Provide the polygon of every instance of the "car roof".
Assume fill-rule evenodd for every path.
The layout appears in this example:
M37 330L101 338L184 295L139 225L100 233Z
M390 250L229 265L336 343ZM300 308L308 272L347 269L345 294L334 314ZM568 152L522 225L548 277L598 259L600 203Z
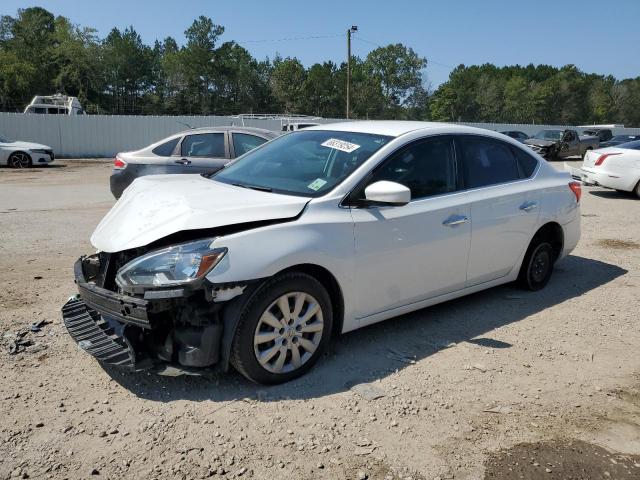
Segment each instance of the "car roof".
M183 135L191 133L204 133L226 131L230 131L242 133L253 133L265 135L274 137L280 135L280 132L259 128L252 127L236 126L212 126L210 127L198 127L182 131L177 133L177 134Z
M422 130L427 131L434 130L434 133L472 133L484 135L501 135L496 132L484 129L455 124L435 122L409 121L390 120L388 121L355 121L323 124L316 126L305 128L305 131L319 130L330 131L341 131L359 133L364 133L397 137L413 131Z

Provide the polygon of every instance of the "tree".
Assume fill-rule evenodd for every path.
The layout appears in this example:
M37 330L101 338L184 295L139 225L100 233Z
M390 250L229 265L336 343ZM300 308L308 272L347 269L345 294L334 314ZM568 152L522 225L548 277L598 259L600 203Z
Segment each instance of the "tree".
M380 83L385 101L385 115L393 118L398 116L400 109L404 106L405 102L415 90L422 87L422 70L427 66L427 60L419 56L410 48L399 43L377 48L368 54L365 61L365 67L367 74Z
M102 76L101 67L99 60L99 45L95 30L88 28L81 28L70 23L66 17L58 17L55 21L55 28L53 36L55 47L51 49L51 57L55 66L56 75L52 78L52 83L55 90L62 93L78 97L87 110L91 110L90 106L98 102L102 88L101 80Z
M306 77L306 71L298 59L288 57L284 59L276 57L273 63L273 70L271 76L271 88L278 106L286 113L302 113L304 84Z
M199 16L185 32L187 43L180 55L181 65L184 72L187 94L186 101L190 113L213 114L217 113L216 106L217 95L214 90L214 79L221 70L215 48L218 38L223 34L224 30L222 26L214 24L210 18Z
M112 29L102 44L102 61L105 72L104 78L106 90L111 98L111 113L129 114L141 112L143 96L149 92L152 83L152 53L150 48L142 43L140 36L132 27L128 27L122 33L116 28Z

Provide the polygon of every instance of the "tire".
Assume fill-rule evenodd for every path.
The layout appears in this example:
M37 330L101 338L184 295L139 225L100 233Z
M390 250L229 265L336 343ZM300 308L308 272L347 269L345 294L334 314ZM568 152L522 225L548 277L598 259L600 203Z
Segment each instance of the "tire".
M27 154L23 152L15 152L10 155L8 161L8 165L13 168L28 168L32 167L32 161L31 157Z
M240 318L232 341L230 361L237 371L251 381L262 384L277 384L287 382L304 374L312 367L321 355L330 339L333 321L331 299L322 284L312 276L299 272L293 272L275 276L260 287L240 312ZM288 311L288 315L283 315L283 308Z
M534 238L531 243L525 255L518 277L518 284L523 288L532 291L538 291L545 287L551 277L555 260L555 256L552 245L545 239L540 239Z
M633 191L636 196L636 197L640 199L640 180L636 185Z

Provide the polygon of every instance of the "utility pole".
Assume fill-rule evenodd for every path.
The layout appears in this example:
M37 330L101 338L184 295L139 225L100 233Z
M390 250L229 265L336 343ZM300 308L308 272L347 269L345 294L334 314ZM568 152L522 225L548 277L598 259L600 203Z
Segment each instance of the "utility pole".
M357 31L358 27L356 25L352 25L347 31L347 75L346 98L346 119L350 119L350 99L351 77L351 34Z

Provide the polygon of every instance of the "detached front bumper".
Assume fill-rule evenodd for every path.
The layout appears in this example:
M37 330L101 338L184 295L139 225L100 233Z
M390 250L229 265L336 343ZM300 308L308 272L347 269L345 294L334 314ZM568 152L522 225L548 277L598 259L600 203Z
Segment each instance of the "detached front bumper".
M222 325L218 312L222 305L207 301L203 290L182 290L180 297L171 292L155 301L121 294L100 286L102 279L108 272L108 268L95 266L97 256L79 258L74 267L74 274L79 293L62 307L62 317L69 333L82 349L96 358L99 362L132 371L145 370L163 363L187 369L213 366L219 361ZM86 271L97 277L89 280L85 277Z

